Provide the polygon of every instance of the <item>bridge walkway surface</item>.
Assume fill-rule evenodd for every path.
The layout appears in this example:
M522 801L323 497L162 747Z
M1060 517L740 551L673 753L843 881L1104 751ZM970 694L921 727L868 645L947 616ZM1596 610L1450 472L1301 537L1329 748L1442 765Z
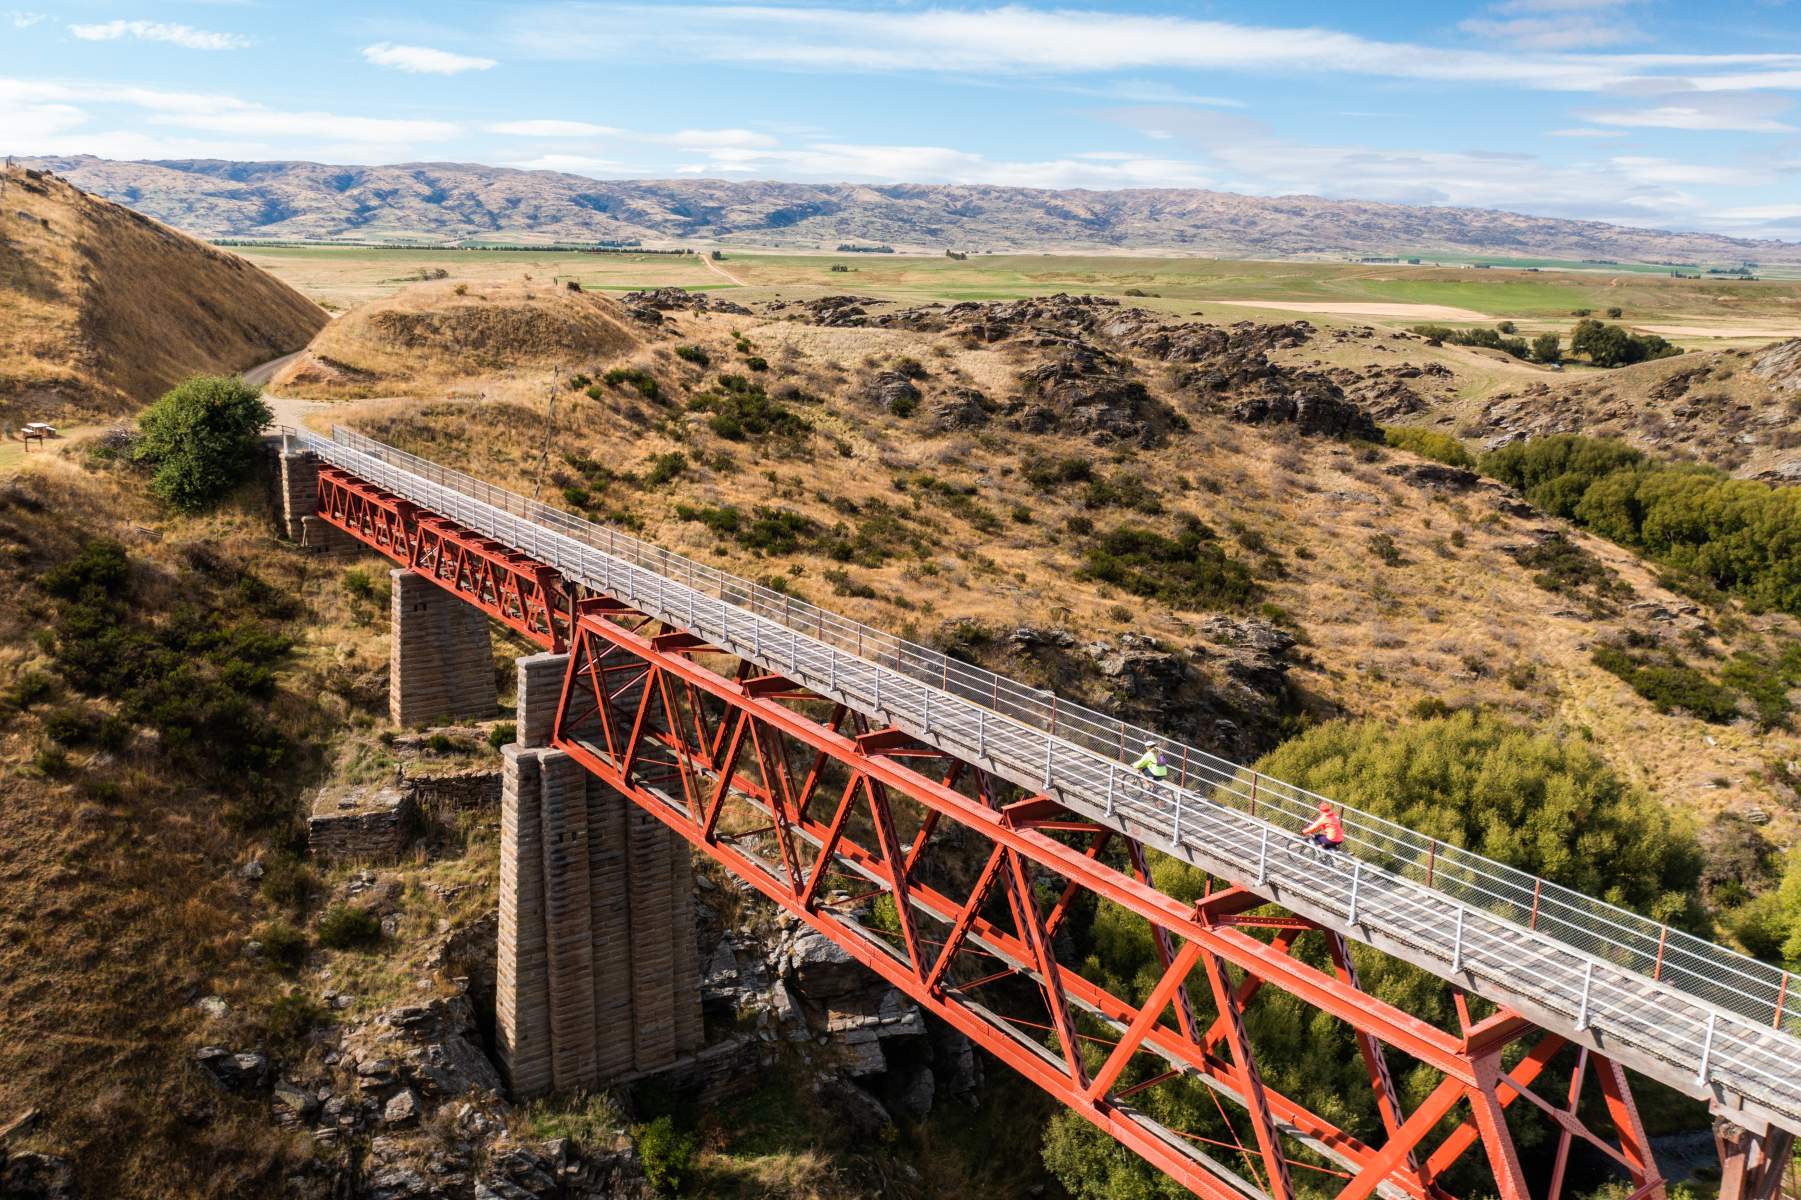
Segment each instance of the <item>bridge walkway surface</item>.
M1801 977L1359 811L1342 808L1347 836L1343 856L1319 857L1294 834L1315 813L1320 797L1200 750L1010 680L345 430L329 438L285 430L288 446L429 513L476 532L594 595L607 596L1066 807L1075 814L1189 862L1344 936L1395 955L1566 1038L1691 1096L1742 1125L1801 1133ZM1166 747L1174 768L1166 785L1150 786L1125 765L1147 739ZM541 642L559 644L564 626L547 614Z

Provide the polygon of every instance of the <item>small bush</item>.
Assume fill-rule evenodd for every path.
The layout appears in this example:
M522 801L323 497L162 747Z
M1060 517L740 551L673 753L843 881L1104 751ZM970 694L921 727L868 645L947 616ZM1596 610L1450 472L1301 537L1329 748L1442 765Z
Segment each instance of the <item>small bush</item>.
M1702 720L1717 723L1729 722L1738 715L1738 696L1733 690L1710 679L1702 672L1684 663L1672 654L1645 654L1614 644L1597 646L1591 654L1595 663L1621 679L1662 713L1681 709Z
M574 391L582 391L588 388L592 383L591 377L584 373L577 373L568 380L568 389Z
M637 391L640 396L649 401L657 401L660 395L660 387L657 380L646 371L638 368L627 368L622 367L610 369L603 377L603 381L608 385L613 386L627 385Z
M492 727L488 732L487 741L490 747L497 750L517 740L517 725L513 722L503 722Z
M26 710L50 697L56 691L53 677L42 671L26 670L19 673L4 695L4 703L6 707L17 710Z
M896 393L889 402L889 411L897 417L904 419L911 417L918 410L919 402L917 396L904 393Z
M1367 544L1371 554L1389 566L1398 566L1404 562L1404 557L1393 537L1386 533L1376 533L1369 538Z
M1204 524L1190 516L1175 539L1137 526L1120 526L1104 535L1099 544L1086 548L1082 577L1115 585L1136 595L1158 599L1173 607L1190 610L1243 605L1255 591L1247 567L1226 555Z
M1620 319L1623 315L1623 309L1617 306L1606 308L1604 316L1607 318L1615 320Z
M697 1143L693 1134L676 1130L672 1118L664 1114L635 1131L639 1153L643 1163L646 1180L659 1196L675 1196L680 1194L691 1171Z
M758 373L765 372L770 368L766 359L759 355L751 355L745 359L744 364L747 370Z
M262 895L273 904L290 909L298 909L305 906L317 889L317 877L309 866L293 855L284 853L273 856L265 863L260 888Z
M344 904L331 906L320 918L318 929L319 943L328 948L340 950L369 948L381 940L381 927L379 919L369 910Z
M703 368L709 366L711 361L710 356L703 347L687 344L675 346L674 352L677 357L682 360Z
M297 971L304 961L308 947L306 935L286 921L277 920L264 925L258 930L257 939L261 945L266 961L278 969L287 972Z

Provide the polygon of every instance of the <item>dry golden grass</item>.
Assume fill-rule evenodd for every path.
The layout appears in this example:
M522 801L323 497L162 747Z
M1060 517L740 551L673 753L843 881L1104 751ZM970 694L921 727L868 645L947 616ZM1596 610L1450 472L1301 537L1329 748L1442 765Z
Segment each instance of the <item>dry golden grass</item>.
M23 170L11 170L0 184L5 200L0 216L0 385L0 431L9 437L18 424L31 420L67 421L72 416L129 412L196 371L237 372L301 347L325 322L325 313L301 295L237 257L188 237L118 205L88 195L55 177L30 178Z
M541 393L547 382L606 365L633 350L642 339L614 300L592 293L573 292L557 285L526 282L469 286L459 283L423 283L349 312L323 328L304 354L278 371L271 385L279 393L309 398L340 399L380 395L435 396L460 388L502 396Z

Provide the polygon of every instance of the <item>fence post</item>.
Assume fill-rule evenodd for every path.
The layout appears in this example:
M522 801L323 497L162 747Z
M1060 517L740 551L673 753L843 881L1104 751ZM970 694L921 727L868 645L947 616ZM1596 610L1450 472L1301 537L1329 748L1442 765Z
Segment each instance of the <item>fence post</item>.
M1048 735L1046 741L1046 749L1043 778L1043 790L1048 792L1052 784L1052 778L1054 743Z
M1183 845L1181 835L1183 791L1178 788L1175 793L1175 799L1173 817L1172 843L1179 848Z
M1577 1015L1576 1028L1578 1032L1586 1031L1590 1025L1589 1017L1594 968L1593 959L1586 963L1579 1010Z
M1114 796L1116 769L1116 764L1109 762L1108 769L1104 813L1107 817L1112 818L1114 811Z
M987 757L986 746L986 709L978 709L978 739L977 754L979 760Z
M1347 914L1347 923L1352 926L1358 925L1358 906L1361 878L1361 859L1353 859L1352 881Z
M873 707L878 714L882 709L881 694L881 683L882 671L881 667L874 667L874 696Z
M1455 935L1451 968L1453 974L1460 972L1463 968L1463 948L1465 917L1466 910L1463 906L1458 905L1456 915Z
M1717 1024L1717 1013L1710 1012L1708 1019L1696 1081L1700 1086L1707 1087L1711 1055Z
M1267 870L1270 829L1265 825L1261 833L1259 855L1256 877L1256 882L1258 886L1266 885L1268 877Z
M837 652L835 648L828 647L828 691L834 693L838 692L837 679Z
M926 686L923 690L923 704L922 731L929 735L931 731L930 716L930 702L931 690Z

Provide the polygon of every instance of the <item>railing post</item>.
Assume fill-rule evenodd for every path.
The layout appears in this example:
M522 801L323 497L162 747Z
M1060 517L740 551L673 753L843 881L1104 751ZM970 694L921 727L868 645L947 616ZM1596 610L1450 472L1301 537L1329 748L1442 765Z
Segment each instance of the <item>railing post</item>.
M1352 926L1358 925L1358 906L1361 878L1361 859L1353 859L1352 881L1347 914L1347 923Z
M1773 1028L1780 1031L1782 1027L1783 1012L1790 981L1790 976L1785 969L1783 976L1775 1008Z
M1575 1027L1578 1032L1586 1031L1590 1023L1589 1018L1594 969L1594 960L1588 960L1585 969L1580 1004Z
M1114 798L1116 769L1116 764L1110 762L1108 766L1107 783L1105 798L1104 815L1110 818L1114 815Z
M1046 748L1043 777L1043 790L1048 792L1052 784L1052 779L1054 744L1053 740L1047 735L1045 744Z
M1454 943L1451 970L1454 975L1463 970L1463 948L1465 919L1466 909L1460 904L1456 911L1456 917Z
M931 723L930 702L931 690L926 686L923 690L923 702L922 731L929 735L931 731Z
M1717 1013L1710 1012L1708 1018L1696 1080L1697 1084L1704 1087L1708 1085L1708 1077L1711 1061L1711 1055L1717 1024Z
M978 739L977 754L979 760L987 757L986 744L986 709L978 709Z
M1182 818L1183 790L1177 789L1175 793L1172 827L1172 843L1178 848L1183 845L1181 835Z
M1661 982L1661 974L1668 937L1669 929L1666 923L1660 930L1660 936L1653 975L1654 981Z
M882 671L880 667L873 668L874 676L874 694L872 707L879 713L882 707L881 694L881 683Z
M1269 826L1265 826L1261 832L1259 854L1256 878L1256 884L1262 886L1267 884L1268 876L1268 853L1270 834Z
M1429 842L1429 852L1425 883L1428 888L1433 887L1437 846L1437 840Z
M837 652L835 648L828 647L828 691L834 693L838 692L837 681Z

